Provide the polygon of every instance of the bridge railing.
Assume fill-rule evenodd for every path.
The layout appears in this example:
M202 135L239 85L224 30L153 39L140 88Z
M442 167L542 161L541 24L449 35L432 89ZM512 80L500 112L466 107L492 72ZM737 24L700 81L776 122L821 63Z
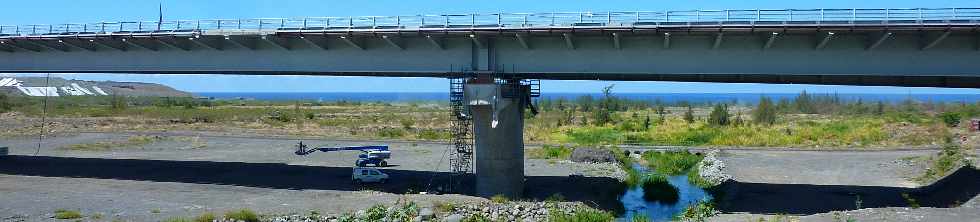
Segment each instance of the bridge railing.
M796 23L896 24L950 22L980 22L980 8L913 8L909 9L787 9L765 10L702 10L668 11L601 12L500 13L391 16L329 17L231 19L184 20L170 21L134 21L41 25L0 25L0 36L68 35L94 33L145 33L214 30L257 30L261 31L290 30L395 30L412 29L410 30L469 28L495 28L569 27L588 26L611 27L629 27L653 25L683 25L771 23L791 24Z

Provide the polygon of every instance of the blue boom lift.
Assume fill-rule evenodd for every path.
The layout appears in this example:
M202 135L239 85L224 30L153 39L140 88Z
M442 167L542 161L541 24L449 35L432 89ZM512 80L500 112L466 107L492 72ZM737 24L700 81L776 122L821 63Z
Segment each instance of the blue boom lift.
M358 159L355 163L356 166L363 167L370 164L380 167L384 167L388 166L386 159L390 159L391 153L386 145L368 146L333 147L325 147L307 148L309 147L301 142L297 146L296 155L307 155L318 151L320 152L343 151L361 151L362 153L358 155Z

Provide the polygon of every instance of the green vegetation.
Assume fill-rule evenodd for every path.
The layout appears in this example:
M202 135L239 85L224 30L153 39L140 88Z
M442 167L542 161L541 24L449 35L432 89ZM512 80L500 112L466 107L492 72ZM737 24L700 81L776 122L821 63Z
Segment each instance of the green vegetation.
M907 193L903 193L901 194L902 198L906 201L907 206L911 208L916 209L920 207L920 205L916 199Z
M508 197L498 194L491 197L491 201L495 203L505 203L510 201Z
M643 198L648 201L656 201L670 204L675 203L679 200L679 190L668 182L667 177L659 174L650 174L643 179L642 186L644 193Z
M694 204L688 206L684 211L679 214L675 216L675 219L684 221L697 222L702 222L707 221L708 218L715 216L718 212L710 201L701 200Z
M210 212L206 212L194 218L193 222L211 222L217 219L217 217L214 213Z
M688 181L692 184L703 189L709 189L715 186L715 185L701 177L699 168L697 167L693 167L688 171L687 176Z
M134 135L136 136L131 136L125 140L104 141L100 142L89 143L73 144L59 148L61 149L75 151L104 151L121 148L134 147L138 147L150 144L158 141L162 139L162 137L138 135Z
M930 156L926 160L930 166L927 169L923 174L915 178L914 179L921 184L926 184L931 183L951 173L955 170L962 166L969 165L968 161L966 158L967 153L964 148L952 141L948 141L940 152L934 156Z
M665 175L681 175L694 167L701 161L702 157L691 153L685 150L686 151L674 151L660 152L652 151L643 153L643 157L647 162L650 168L659 173Z
M527 153L528 157L534 159L569 159L573 150L572 148L562 145L558 146L544 145L541 148L529 149Z
M461 222L489 222L492 221L488 218L487 218L481 214L473 214L462 219Z
M55 213L54 218L57 219L78 219L83 217L83 216L79 211L73 210L59 209L54 212Z
M258 215L254 212L252 210L246 209L241 209L239 210L238 210L226 212L224 218L247 222L258 222L259 220Z
M652 221L646 214L636 213L631 217L630 221L633 222L647 222Z
M730 114L727 105L723 104L716 104L712 110L709 116L708 123L712 126L726 126L730 124Z
M753 111L753 119L755 123L760 124L772 125L776 122L778 113L775 106L772 101L769 97L762 96L756 107Z
M451 202L436 201L433 205L434 205L436 212L441 213L447 213L452 212L455 208L456 206L457 205Z
M632 167L625 167L624 170L627 174L627 176L625 179L624 184L628 187L634 187L640 185L644 178L640 171Z
M164 220L162 221L165 222L192 222L192 221L186 218L180 217L171 217Z
M554 222L609 222L615 219L614 214L600 210L582 207L576 209L574 214L569 215L561 213L557 210L552 210L549 216L549 221Z
M562 202L566 200L564 196L560 193L556 193L551 195L544 200L547 202Z

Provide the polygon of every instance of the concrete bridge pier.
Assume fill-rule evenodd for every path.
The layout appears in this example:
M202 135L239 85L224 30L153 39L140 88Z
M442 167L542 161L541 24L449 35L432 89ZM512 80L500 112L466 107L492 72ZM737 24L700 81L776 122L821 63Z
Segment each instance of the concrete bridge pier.
M473 118L475 154L475 188L477 196L488 197L502 195L514 199L521 197L524 189L523 112L525 105L521 96L509 96L505 99L505 93L513 87L521 87L515 85L488 83L468 83L465 87L470 114Z

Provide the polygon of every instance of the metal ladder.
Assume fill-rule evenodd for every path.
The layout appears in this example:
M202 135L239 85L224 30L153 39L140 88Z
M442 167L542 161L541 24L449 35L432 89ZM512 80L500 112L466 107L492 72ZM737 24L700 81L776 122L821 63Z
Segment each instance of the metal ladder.
M454 77L450 79L450 104L452 109L451 128L451 143L455 152L451 155L450 162L451 171L456 174L466 174L472 172L473 158L474 154L473 149L472 124L472 117L468 115L465 99L464 87L466 79L465 77Z

